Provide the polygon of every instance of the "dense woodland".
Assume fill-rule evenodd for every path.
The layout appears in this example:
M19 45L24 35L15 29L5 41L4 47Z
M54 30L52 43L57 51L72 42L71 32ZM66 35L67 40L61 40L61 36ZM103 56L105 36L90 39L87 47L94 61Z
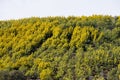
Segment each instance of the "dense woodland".
M107 15L93 15L91 16L85 16L77 17L73 16L65 17L41 17L43 18L34 17L15 20L0 21L0 80L27 80L31 79L36 80L34 79L47 80L120 80L120 16L115 16L115 17Z

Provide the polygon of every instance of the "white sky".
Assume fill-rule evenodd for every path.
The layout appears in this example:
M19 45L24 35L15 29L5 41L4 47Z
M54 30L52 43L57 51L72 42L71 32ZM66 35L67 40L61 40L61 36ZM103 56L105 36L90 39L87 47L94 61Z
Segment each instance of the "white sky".
M83 15L88 16L93 14L97 14L110 15L115 16L120 15L120 0L0 0L0 20L13 19L23 18L28 17L35 16L39 17L54 16L81 16Z

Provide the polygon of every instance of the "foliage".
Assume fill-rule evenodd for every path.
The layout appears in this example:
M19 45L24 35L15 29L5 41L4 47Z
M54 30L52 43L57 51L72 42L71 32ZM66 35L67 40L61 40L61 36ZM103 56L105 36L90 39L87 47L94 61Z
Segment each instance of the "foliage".
M66 17L48 17L38 18L36 17L20 19L18 20L0 21L0 76L0 80L15 80L19 78L21 80L29 79L52 80L119 80L120 78L120 16L114 17L106 15L105 16L101 15L93 15L91 16L86 16L76 17L72 16Z

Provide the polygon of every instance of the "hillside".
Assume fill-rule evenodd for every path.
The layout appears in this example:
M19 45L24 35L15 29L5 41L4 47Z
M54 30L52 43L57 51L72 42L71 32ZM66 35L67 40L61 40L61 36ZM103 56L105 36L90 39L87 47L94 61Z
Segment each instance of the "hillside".
M31 79L50 80L120 80L120 16L113 17L111 16L105 15L107 16L99 15L95 15L91 16L86 16L76 17L72 16L68 17L45 17L41 18L35 17L27 18L16 20L0 21L0 80L18 80L16 79L23 80Z

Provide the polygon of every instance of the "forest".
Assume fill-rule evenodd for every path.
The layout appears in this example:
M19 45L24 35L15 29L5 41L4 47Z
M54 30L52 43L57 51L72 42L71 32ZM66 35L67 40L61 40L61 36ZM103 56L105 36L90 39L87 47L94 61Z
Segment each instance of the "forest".
M61 16L51 17L33 17L14 20L1 20L0 23L0 80L34 80L38 79L39 80L120 80L120 16L100 15L94 15L90 16L73 16L65 17Z

